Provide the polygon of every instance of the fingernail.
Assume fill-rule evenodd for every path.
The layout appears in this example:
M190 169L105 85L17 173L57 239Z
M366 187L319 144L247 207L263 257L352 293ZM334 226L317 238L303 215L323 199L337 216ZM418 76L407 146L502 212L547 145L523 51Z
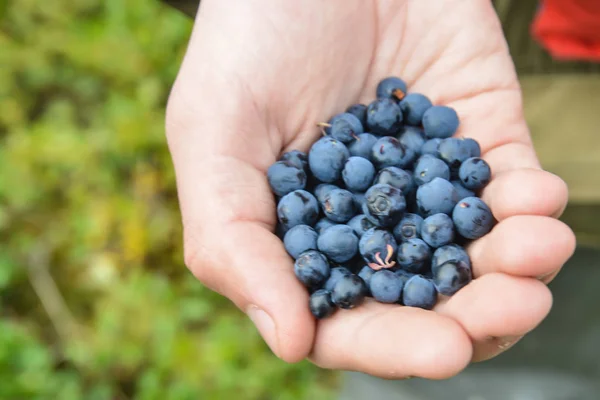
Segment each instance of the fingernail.
M537 279L542 282L546 283L548 279L552 277L556 272L557 271L554 271L538 276Z
M254 324L267 344L275 355L279 357L276 332L274 321L272 319L267 313L255 305L251 305L247 308L246 312L248 316Z

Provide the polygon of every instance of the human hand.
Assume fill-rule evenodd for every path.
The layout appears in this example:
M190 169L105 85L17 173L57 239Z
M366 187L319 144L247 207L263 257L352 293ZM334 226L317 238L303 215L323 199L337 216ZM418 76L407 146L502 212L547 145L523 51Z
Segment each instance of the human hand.
M275 355L291 363L308 357L321 367L359 371L387 378L414 376L437 379L455 375L470 362L492 358L540 323L550 310L552 297L546 285L571 255L576 244L571 229L557 220L567 201L567 187L561 179L540 169L523 116L520 89L492 3L474 0L428 2L406 1L351 1L203 0L187 53L171 95L167 112L167 135L174 162L184 226L185 262L196 277L210 288L226 296L251 317ZM478 140L495 176L482 195L499 222L490 233L469 247L475 280L433 311L368 302L351 312L339 312L329 319L316 322L308 310L308 294L293 274L292 261L273 232L276 223L275 204L266 179L266 170L282 152L297 149L306 151L321 132L314 126L356 102L373 101L377 81L391 75L402 77L409 85L409 91L424 93L435 103L455 107L462 121L457 134Z

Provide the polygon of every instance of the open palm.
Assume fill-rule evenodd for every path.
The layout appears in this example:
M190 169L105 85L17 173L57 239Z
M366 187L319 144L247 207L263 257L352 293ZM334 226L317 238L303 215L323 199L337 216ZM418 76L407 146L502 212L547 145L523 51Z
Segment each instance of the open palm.
M548 314L553 298L544 283L550 280L574 251L574 237L569 228L554 218L562 212L567 199L567 187L559 178L540 169L522 113L521 96L515 72L498 22L490 3L476 0L426 2L408 1L354 1L203 0L186 56L169 102L167 121L168 140L175 165L184 227L186 265L204 284L229 298L252 318L274 353L290 363L308 357L322 367L360 371L388 378L411 376L442 378L456 374L472 361L493 357L536 326ZM284 150L307 150L320 133L314 125L354 103L373 101L377 81L389 75L401 76L409 85L409 90L424 93L435 103L454 106L462 121L457 135L478 139L495 176L483 195L499 222L492 232L469 247L476 280L433 311L370 302L317 323L308 311L308 294L294 276L292 262L274 233L275 205L266 180L266 170Z

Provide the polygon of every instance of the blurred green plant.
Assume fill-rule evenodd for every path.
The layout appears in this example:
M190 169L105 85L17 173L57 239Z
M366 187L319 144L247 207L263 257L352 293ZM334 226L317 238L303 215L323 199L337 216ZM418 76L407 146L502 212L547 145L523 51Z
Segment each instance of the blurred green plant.
M233 399L328 399L336 377L305 362L289 366L272 356L250 323L231 303L201 286L183 267L180 224L173 171L164 136L164 107L191 31L191 20L153 0L53 0L0 1L0 251L0 399Z

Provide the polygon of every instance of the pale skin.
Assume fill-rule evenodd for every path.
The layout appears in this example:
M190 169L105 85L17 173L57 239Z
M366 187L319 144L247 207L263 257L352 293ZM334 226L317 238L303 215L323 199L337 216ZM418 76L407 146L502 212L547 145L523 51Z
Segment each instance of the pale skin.
M567 204L567 187L560 178L540 168L523 115L520 89L501 29L490 2L479 0L431 1L372 0L290 1L270 0L203 0L189 47L169 101L167 113L167 136L176 171L183 222L186 265L201 282L230 299L253 320L272 352L289 363L308 358L320 367L359 371L393 380L413 376L438 379L454 376L472 362L488 359L501 353L545 319L553 299L547 285L574 251L575 239L570 228L556 219ZM321 133L316 125L355 102L372 102L378 80L391 75L405 78L411 91L427 94L434 103L455 107L462 121L457 135L478 140L495 176L483 195L499 222L492 232L469 247L476 279L449 300L443 302L432 311L367 302L358 309L337 312L332 318L316 322L307 309L308 294L293 275L293 262L273 232L276 221L275 204L265 177L267 168L284 152L295 149L306 151Z

